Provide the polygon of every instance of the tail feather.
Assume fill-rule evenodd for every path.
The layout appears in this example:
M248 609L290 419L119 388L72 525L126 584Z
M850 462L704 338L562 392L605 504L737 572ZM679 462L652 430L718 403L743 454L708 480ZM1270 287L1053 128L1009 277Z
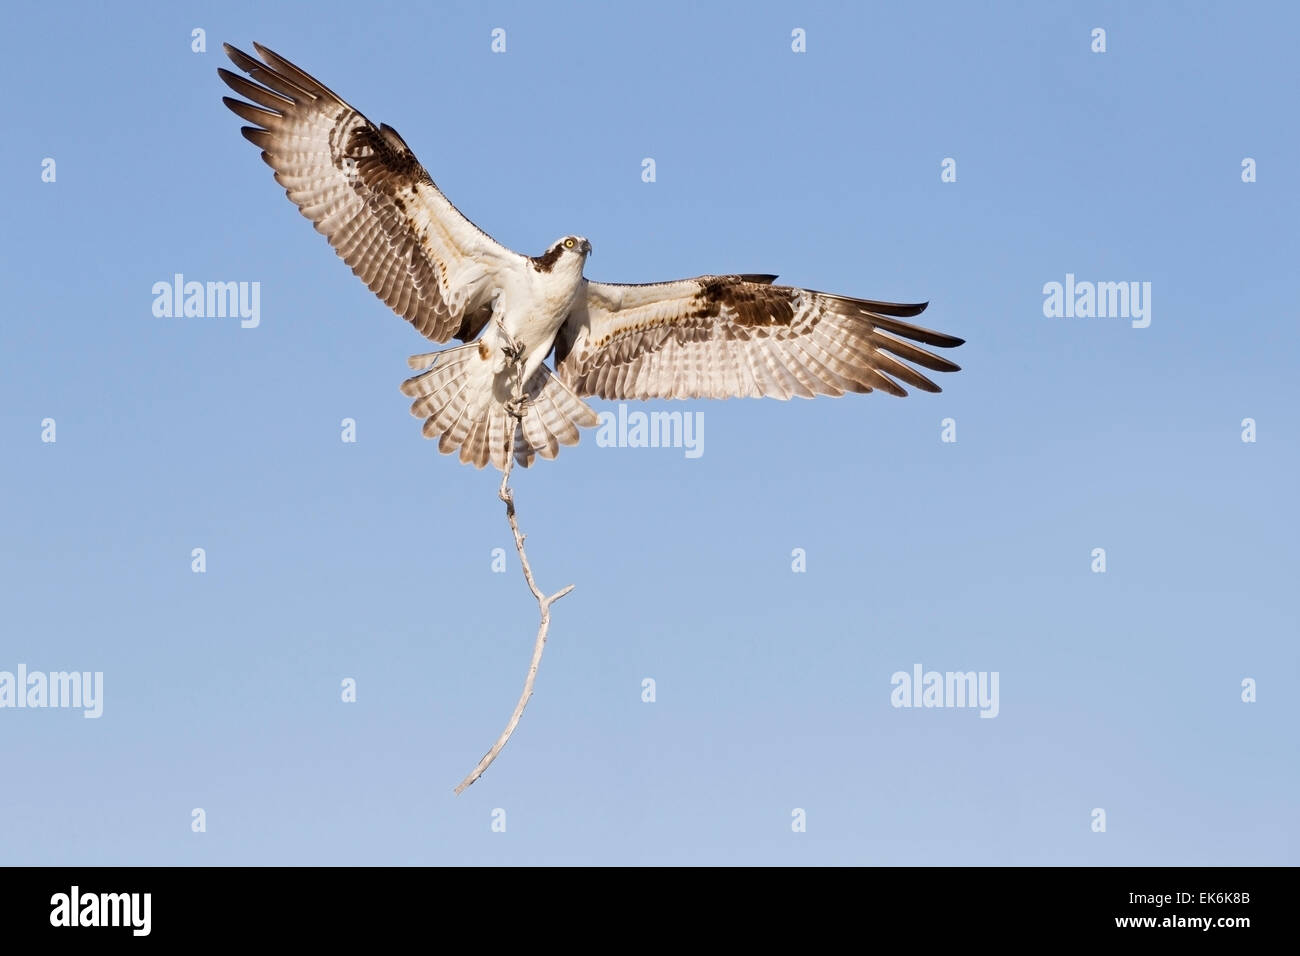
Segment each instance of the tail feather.
M526 384L522 421L516 431L513 417L495 396L496 378L489 355L476 342L439 352L409 358L410 367L427 369L403 383L401 390L413 399L412 414L426 419L422 430L426 437L439 439L439 450L446 455L459 451L460 461L481 468L490 462L499 469L505 469L510 453L521 466L529 467L537 455L549 459L557 456L560 444L571 445L579 442L581 427L594 427L599 421L594 412L544 366L539 367ZM513 429L515 436L512 448L507 446Z
M489 413L489 424L487 436L488 448L494 464L501 463L497 466L504 468L510 450L507 446L507 414L503 413L498 414L495 408ZM511 419L511 425L515 424Z
M471 383L471 377L465 376L454 393L448 393L444 406L439 410L437 415L426 420L423 430L425 435L432 438L441 435L439 442L440 451L445 454L455 451L464 441L475 421L473 404L466 393ZM427 414L412 407L413 414Z
M530 452L535 452L545 458L552 459L558 454L558 441L549 431L544 424L540 415L526 415L521 424L519 442L525 445ZM531 464L531 453L528 457Z
M562 444L571 445L578 443L580 437L578 429L570 418L565 415L565 410L560 407L563 402L557 402L557 390L544 390L538 397L539 412L547 428Z
M454 450L459 444L443 446L445 441L458 434L462 440L471 423L470 406L465 395L469 380L467 376L451 386L440 389L435 400L441 404L428 404L433 397L417 400L412 406L412 414L428 416L422 428L423 435L429 438L440 438L440 447L445 453Z
M483 468L487 463L489 457L486 436L488 428L488 419L484 418L474 422L464 443L461 447L459 458L462 463L472 464L477 468Z
M429 416L424 427L426 435L430 437L439 434L446 436L456 436L463 439L473 421L471 396L466 394L472 383L471 376L464 376L456 381L456 386L440 393L440 405L428 406L418 403L412 403L412 414L423 414Z
M469 378L448 378L439 382L429 381L429 391L417 398L412 404L413 413L430 416L439 410L455 403L448 400L466 387Z
M414 370L427 369L432 367L437 361L439 356L450 350L438 351L413 355L408 358L408 366Z
M471 383L468 376L457 379L452 379L444 384L437 386L435 391L413 401L411 408L412 414L428 417L430 427L436 428L439 433L448 429L455 424L455 414L466 409L466 403L460 399Z
M450 453L456 450L464 442L475 422L468 403L463 402L452 407L451 415L455 415L455 421L450 427L443 431L440 441L440 450L444 453ZM426 421L426 428L430 427Z

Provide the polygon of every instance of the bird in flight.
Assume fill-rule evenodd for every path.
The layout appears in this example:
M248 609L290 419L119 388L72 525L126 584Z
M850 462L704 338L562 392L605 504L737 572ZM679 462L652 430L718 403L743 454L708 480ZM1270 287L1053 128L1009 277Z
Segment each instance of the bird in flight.
M229 109L250 123L241 133L256 146L290 199L373 292L428 339L441 344L455 338L466 344L409 358L418 374L401 384L415 416L424 418L423 433L465 463L506 469L511 451L522 467L578 442L579 428L595 426L599 419L582 398L618 399L836 396L878 390L904 397L904 384L936 393L940 388L912 366L948 373L960 367L914 343L947 349L964 340L905 322L927 306L855 298L775 284L776 276L764 274L709 275L643 285L589 281L582 273L592 245L583 235L565 235L536 257L515 253L479 230L449 202L394 128L373 123L316 79L261 44L254 44L259 60L227 44L224 51L245 76L219 68L220 79L244 99L222 98ZM521 409L512 405L520 360L525 399Z

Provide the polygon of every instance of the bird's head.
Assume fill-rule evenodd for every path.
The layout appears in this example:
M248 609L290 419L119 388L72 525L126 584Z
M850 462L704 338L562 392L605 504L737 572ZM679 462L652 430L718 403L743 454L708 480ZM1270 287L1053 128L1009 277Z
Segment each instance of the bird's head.
M585 237L570 235L556 240L543 255L532 258L533 265L538 271L549 273L558 267L566 274L572 273L581 274L586 259L592 249L590 242Z
M584 259L593 252L591 244L586 238L581 236L569 235L557 240L552 246L552 250L558 250L559 255L576 255Z

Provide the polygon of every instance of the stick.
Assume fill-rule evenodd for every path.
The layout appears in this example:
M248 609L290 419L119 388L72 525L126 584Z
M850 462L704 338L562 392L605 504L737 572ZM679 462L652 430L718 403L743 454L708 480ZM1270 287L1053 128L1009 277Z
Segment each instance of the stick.
M522 692L506 727L493 745L470 774L453 791L458 795L474 783L496 759L511 737L531 696L550 627L550 605L573 590L573 585L567 586L549 597L543 595L536 583L524 547L525 536L521 533L516 516L513 492L508 483L514 465L513 446L523 415L524 400L523 381L524 357L520 348L506 331L498 318L497 327L507 344L508 354L513 356L515 379L514 399L507 408L514 420L506 445L507 460L498 493L500 500L505 503L507 518L512 531L524 576L529 588L539 605L540 621L529 670Z

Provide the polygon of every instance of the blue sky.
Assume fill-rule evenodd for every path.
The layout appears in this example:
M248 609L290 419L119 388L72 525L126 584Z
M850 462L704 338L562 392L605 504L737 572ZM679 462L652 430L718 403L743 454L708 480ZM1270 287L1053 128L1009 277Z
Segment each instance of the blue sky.
M61 864L1293 864L1300 861L1296 612L1296 184L1294 7L1275 4L715 4L368 4L365 10L326 4L21 5L0 40L11 111L0 155L6 202L5 319L0 325L0 670L103 672L103 711L0 708L0 862ZM398 391L408 355L431 347L357 281L287 200L221 103L220 43L258 40L296 61L373 119L395 125L454 204L501 242L533 255L567 232L592 238L591 278L640 282L711 272L777 272L788 283L873 298L931 301L923 323L966 338L942 395L677 403L705 416L705 451L597 447L594 433L513 482L535 572L548 592L564 586L533 701L505 755L465 795L451 793L504 725L524 676L537 622L496 496L496 477L438 454ZM173 277L261 283L260 325L244 330L235 318L155 318L151 286ZM892 707L892 674L924 670L998 673L1000 710ZM1151 320L1045 317L1043 287L1077 280L1151 283ZM507 548L507 574L492 573L492 549ZM340 701L342 679L357 681L356 703ZM340 441L342 419L356 420L357 442ZM206 30L207 53L191 51L192 29Z

